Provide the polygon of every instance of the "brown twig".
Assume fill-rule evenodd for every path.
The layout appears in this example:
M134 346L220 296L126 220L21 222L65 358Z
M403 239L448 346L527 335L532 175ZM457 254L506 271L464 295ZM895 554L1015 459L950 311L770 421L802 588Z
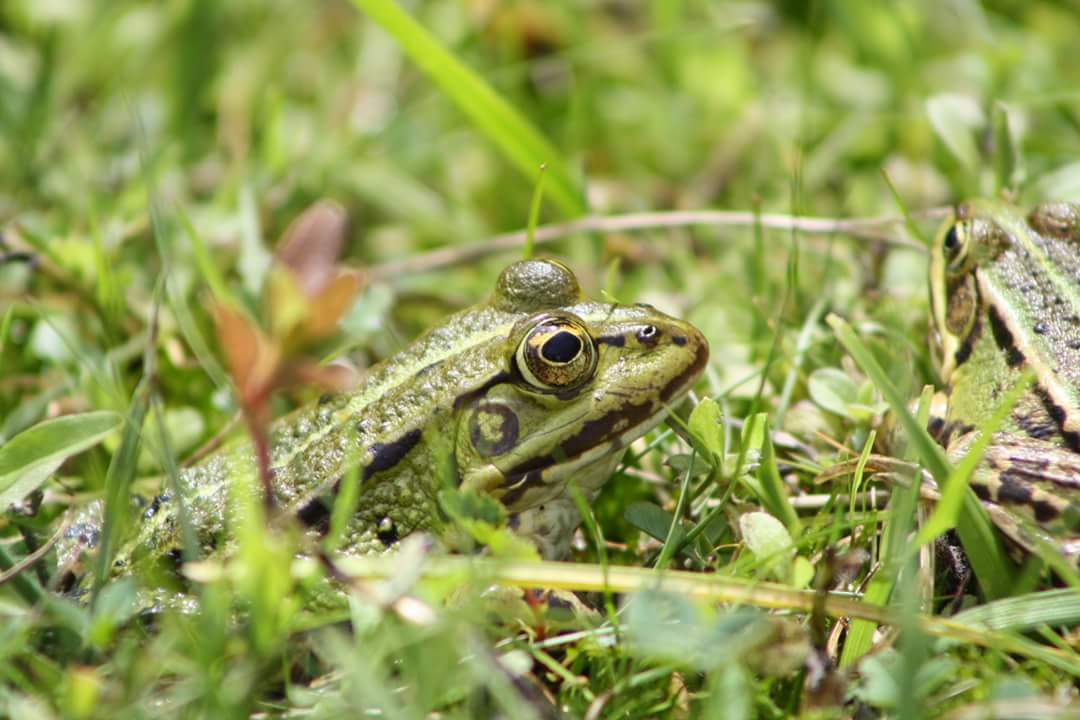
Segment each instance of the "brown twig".
M817 217L803 217L780 214L758 214L748 211L695 210L633 213L609 216L588 216L567 222L536 227L535 243L547 243L578 233L588 232L611 233L696 226L741 227L760 223L762 227L774 230L788 230L817 235L844 234L862 238L870 238L910 248L925 250L922 245L898 236L881 235L883 228L905 224L905 218L898 216L844 219ZM469 262L488 255L517 248L523 245L528 235L527 229L497 235L479 243L440 249L414 257L375 265L366 270L372 280L384 280L398 276L424 272ZM932 208L913 214L920 218L939 218L948 213L949 208Z
M14 565L7 571L0 574L0 586L10 581L42 559L47 554L63 535L67 528L66 522L57 532L52 535L48 541L32 553Z

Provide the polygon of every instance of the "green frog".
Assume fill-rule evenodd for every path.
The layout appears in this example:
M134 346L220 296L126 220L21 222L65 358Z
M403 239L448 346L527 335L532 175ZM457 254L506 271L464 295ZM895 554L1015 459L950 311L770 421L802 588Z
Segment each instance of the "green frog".
M1042 203L1027 215L1005 202L978 200L961 205L934 238L930 263L930 296L942 377L948 386L948 411L937 435L953 461L967 453L978 434L976 428L994 413L1005 393L1029 370L1035 379L995 434L970 483L979 498L1008 511L991 515L1008 536L1029 550L1047 540L1060 548L1075 563L1080 556L1080 206L1061 202Z
M660 422L701 376L709 356L708 342L695 327L645 304L623 305L585 299L572 271L551 258L514 262L501 273L491 299L448 318L392 357L372 368L364 384L349 393L323 396L318 402L278 421L271 431L273 504L294 515L310 534L326 533L335 496L342 482L361 482L358 510L348 523L340 552L350 554L386 553L411 532L440 530L439 490L447 483L493 496L506 507L509 527L534 543L543 558L563 558L580 519L567 485L572 481L591 499L611 475L626 447ZM241 440L179 474L184 504L205 554L214 551L227 533L231 484L255 474L251 443ZM117 567L129 569L143 557L179 556L179 517L175 498L165 492L145 507L135 537L117 551ZM68 560L78 542L93 544L94 523L73 523L60 561Z

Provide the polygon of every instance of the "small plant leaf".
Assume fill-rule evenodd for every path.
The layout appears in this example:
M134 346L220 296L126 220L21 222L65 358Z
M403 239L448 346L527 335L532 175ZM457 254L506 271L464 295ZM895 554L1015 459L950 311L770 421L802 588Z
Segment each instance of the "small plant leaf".
M22 432L0 448L0 511L5 511L12 504L20 501L44 482L68 458L97 444L120 424L121 418L117 413L101 411L60 417L42 422Z
M849 405L858 402L858 387L855 382L848 374L837 368L823 367L812 372L807 383L807 389L812 400L824 409L841 416L847 416L849 412Z
M762 512L748 512L739 517L739 528L745 542L755 557L780 578L786 579L789 559L794 550L791 536L784 524L768 513Z
M335 264L346 239L348 226L347 214L342 206L335 202L324 200L307 207L287 228L277 248L276 259L293 273L302 292L307 296L312 297L320 293L334 278L337 273Z
M624 517L627 522L655 539L662 541L666 539L672 526L673 514L650 502L638 501L630 504L624 511ZM678 524L675 528L675 536L672 544L678 544L685 536L685 531L682 525Z
M689 417L688 425L691 432L701 443L708 456L716 457L723 455L724 449L723 429L721 423L721 412L719 404L712 398L705 398L695 406Z

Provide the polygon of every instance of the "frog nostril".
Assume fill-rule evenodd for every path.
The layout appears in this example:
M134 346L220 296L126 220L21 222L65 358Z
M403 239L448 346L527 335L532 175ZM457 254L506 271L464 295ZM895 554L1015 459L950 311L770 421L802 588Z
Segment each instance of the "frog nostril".
M637 339L642 343L646 345L654 345L661 335L661 331L654 325L648 325L641 328L637 331Z

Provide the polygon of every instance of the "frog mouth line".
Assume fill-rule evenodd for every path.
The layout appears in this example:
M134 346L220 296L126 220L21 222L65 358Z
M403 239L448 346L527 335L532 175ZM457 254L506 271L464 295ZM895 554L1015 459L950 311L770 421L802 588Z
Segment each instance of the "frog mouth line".
M659 424L667 415L672 406L686 394L703 371L708 358L708 345L702 341L692 363L662 388L659 394L661 402L659 407L653 407L653 403L646 402L611 412L585 423L582 430L561 444L554 453L536 458L517 466L506 473L502 487L506 489L500 499L505 506L513 505L531 490L547 487L553 492L575 473L603 457L621 450Z

